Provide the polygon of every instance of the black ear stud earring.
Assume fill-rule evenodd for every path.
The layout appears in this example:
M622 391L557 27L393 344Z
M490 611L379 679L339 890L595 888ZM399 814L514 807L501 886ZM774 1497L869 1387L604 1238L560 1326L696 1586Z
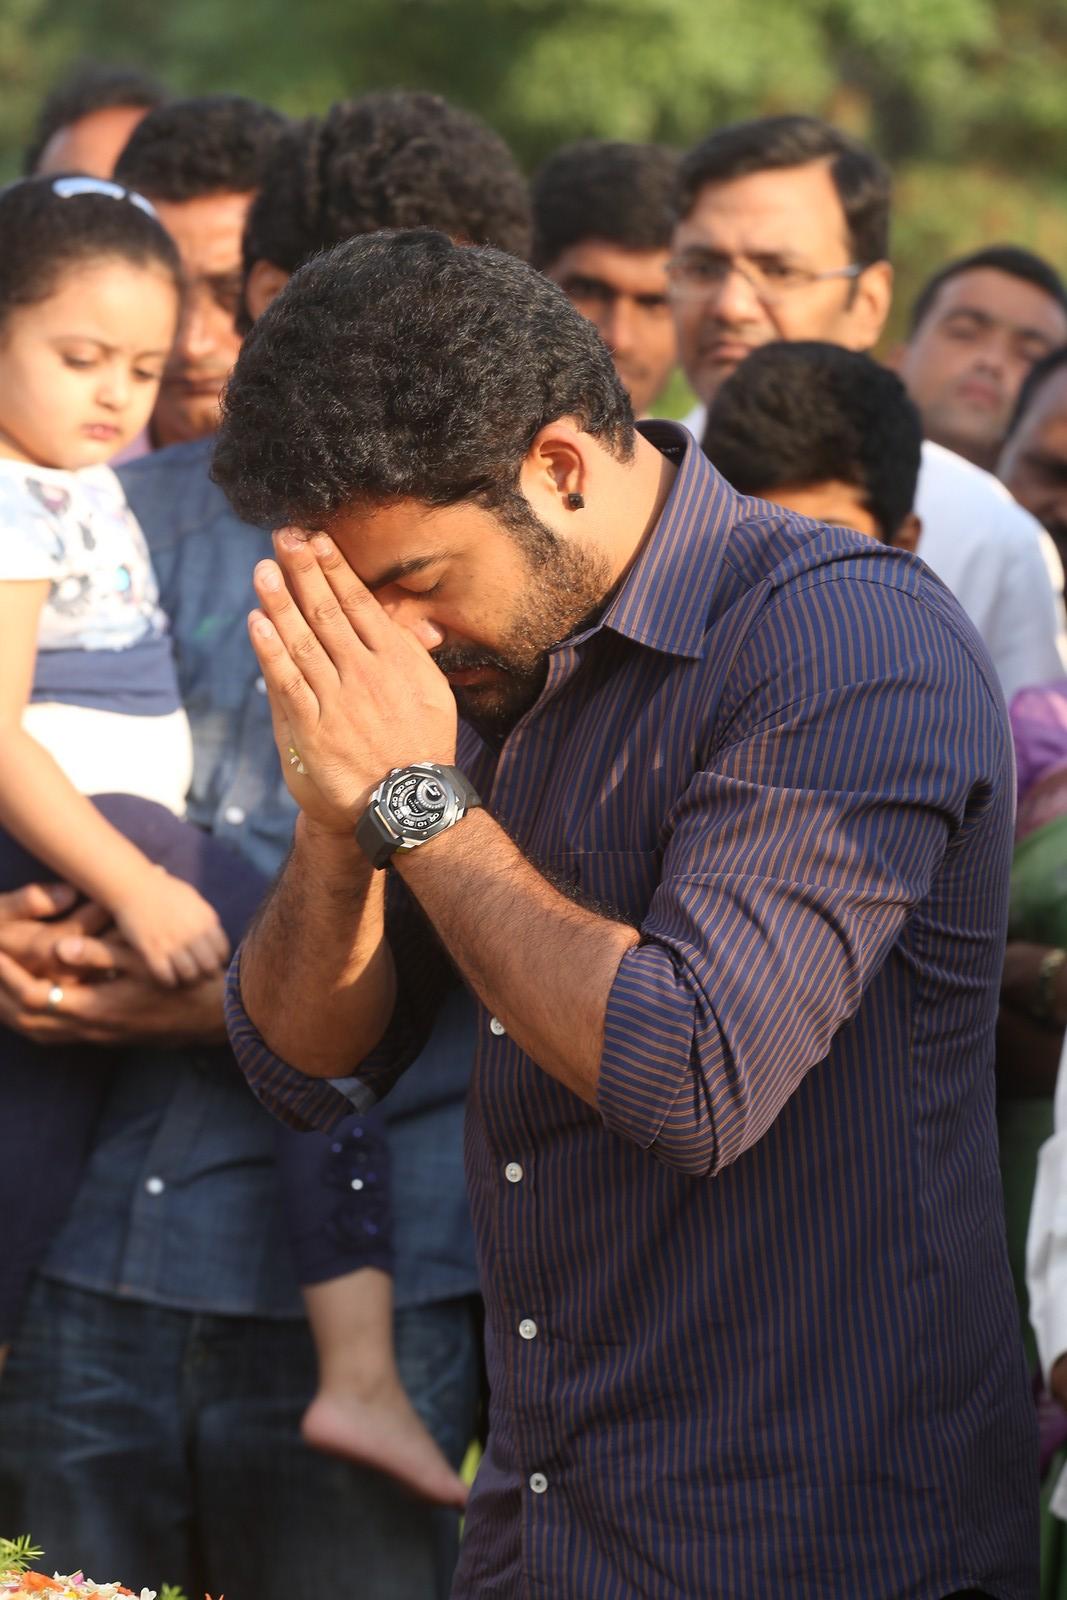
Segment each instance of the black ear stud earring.
M567 503L570 509L575 510L583 509L585 504L584 497L579 493L570 491L567 495Z

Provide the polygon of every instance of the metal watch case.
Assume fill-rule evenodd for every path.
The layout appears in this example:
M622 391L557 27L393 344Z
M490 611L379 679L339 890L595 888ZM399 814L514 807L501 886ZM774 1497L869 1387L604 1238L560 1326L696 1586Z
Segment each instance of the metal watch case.
M356 839L376 867L385 866L396 850L410 850L444 832L482 802L459 769L431 763L418 763L391 771L373 792L368 808L356 830Z

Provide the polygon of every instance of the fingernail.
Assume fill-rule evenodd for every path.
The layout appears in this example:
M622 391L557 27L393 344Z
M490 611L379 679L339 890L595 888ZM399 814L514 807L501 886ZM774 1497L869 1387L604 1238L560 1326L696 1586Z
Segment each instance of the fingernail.
M272 637L275 631L269 620L261 615L255 615L250 619L252 632L263 639Z
M54 906L58 909L65 908L75 900L75 892L69 885L57 884L45 886L45 892Z
M332 555L334 548L332 541L325 534L317 533L311 540L312 547L317 557L322 558Z
M267 561L258 563L255 570L255 579L260 588L270 591L275 591L281 588L281 579L277 568L274 563Z
M277 537L279 545L287 551L297 551L305 547L308 541L293 531L287 529L281 531Z

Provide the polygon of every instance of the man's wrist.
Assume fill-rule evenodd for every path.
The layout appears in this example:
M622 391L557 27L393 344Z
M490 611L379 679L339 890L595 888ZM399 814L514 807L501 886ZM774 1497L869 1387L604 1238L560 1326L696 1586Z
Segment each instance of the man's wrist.
M339 865L367 866L366 858L355 842L354 827L340 824L336 826L326 825L299 812L294 833L294 844L297 849L320 858L331 860Z
M472 850L480 848L479 839L484 843L487 831L499 831L499 826L482 807L472 809L445 831L412 849L396 851L391 859L391 866L413 887L421 877L433 874L462 858Z

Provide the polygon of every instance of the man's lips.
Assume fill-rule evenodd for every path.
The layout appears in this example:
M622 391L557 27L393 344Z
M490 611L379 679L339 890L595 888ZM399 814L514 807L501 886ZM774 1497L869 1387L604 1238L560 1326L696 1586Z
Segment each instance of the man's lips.
M484 683L496 674L494 668L486 666L465 668L447 672L445 675L452 688L468 688Z
M959 384L956 391L958 397L972 404L988 409L999 409L1003 404L1003 393L998 387L972 379Z
M105 423L93 423L84 425L81 431L88 438L104 442L108 442L119 436L120 430L117 425Z
M227 381L227 374L204 377L189 377L177 374L166 376L163 381L163 387L173 392L190 396L209 396L218 394Z
M706 362L717 364L737 364L746 359L755 346L736 340L723 339L708 343L701 347L700 356Z

